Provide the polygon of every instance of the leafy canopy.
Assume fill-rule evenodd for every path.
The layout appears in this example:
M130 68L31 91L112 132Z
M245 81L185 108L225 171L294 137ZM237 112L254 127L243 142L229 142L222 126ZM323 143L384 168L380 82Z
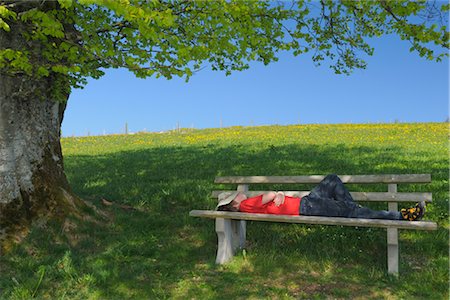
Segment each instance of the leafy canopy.
M326 59L331 62L331 68L337 73L349 74L353 69L367 67L360 54L373 55L373 50L366 39L394 33L411 44L410 50L429 60L441 61L448 54L449 38L447 14L450 4L421 1L377 1L333 0L280 2L253 1L121 0L106 0L10 1L0 0L0 72L13 75L23 75L40 78L61 74L71 87L83 87L87 77L100 78L106 68L127 68L139 77L162 76L169 79L175 76L188 77L206 66L229 73L248 68L250 61L259 61L267 64L277 60L276 53L280 50L289 50L296 56L310 51L313 59L318 65ZM19 43L7 42L18 38L24 42Z

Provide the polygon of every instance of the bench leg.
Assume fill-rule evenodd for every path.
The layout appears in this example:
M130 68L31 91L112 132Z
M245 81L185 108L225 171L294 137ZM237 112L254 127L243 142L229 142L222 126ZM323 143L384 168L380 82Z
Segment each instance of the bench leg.
M216 264L223 264L231 260L234 254L233 239L231 220L229 219L216 218L216 231L218 238L218 247L216 259Z
M399 257L398 236L398 229L396 228L388 228L387 231L387 251L388 269L388 273L393 275L398 276L399 270Z
M241 249L245 247L246 237L246 224L245 220L236 221L228 219L216 218L216 231L218 238L218 247L216 259L216 264L223 264L231 260L237 249Z
M399 270L399 257L398 234L398 228L387 228L387 247L388 273L393 275L398 276ZM388 211L398 211L398 202L390 202L388 205ZM388 184L388 192L397 193L397 184Z
M246 221L244 220L240 220L239 223L239 247L240 249L244 249L246 246Z

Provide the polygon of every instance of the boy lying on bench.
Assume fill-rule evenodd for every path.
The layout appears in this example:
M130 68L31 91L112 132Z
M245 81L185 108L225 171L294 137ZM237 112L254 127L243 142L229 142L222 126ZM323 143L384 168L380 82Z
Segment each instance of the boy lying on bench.
M219 202L217 208L220 211L226 211L271 214L340 217L355 218L378 219L403 220L416 221L421 220L425 212L425 202L420 202L414 207L407 209L403 209L399 212L393 211L379 211L360 206L355 202L347 189L337 175L331 174L325 177L308 195L301 198L286 196L281 192L270 192L250 198L241 192L223 193L219 195Z

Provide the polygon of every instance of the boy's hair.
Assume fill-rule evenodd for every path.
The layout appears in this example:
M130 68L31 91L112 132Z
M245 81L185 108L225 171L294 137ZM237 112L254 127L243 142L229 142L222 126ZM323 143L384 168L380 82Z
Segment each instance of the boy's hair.
M217 210L220 211L225 211L238 212L239 210L235 207L232 205L235 203L234 199L233 201L225 205L219 206Z

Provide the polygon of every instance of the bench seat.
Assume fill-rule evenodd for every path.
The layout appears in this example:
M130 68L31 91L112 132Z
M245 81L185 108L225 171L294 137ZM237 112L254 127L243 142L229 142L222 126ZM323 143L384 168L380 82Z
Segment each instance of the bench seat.
M434 222L426 221L416 221L412 222L399 220L367 219L354 218L334 217L308 216L271 215L267 214L246 213L238 212L215 211L211 210L193 210L188 214L193 217L218 218L237 220L258 221L280 222L287 223L295 223L321 225L339 225L344 226L367 227L395 228L402 229L429 230L436 230L438 225Z

